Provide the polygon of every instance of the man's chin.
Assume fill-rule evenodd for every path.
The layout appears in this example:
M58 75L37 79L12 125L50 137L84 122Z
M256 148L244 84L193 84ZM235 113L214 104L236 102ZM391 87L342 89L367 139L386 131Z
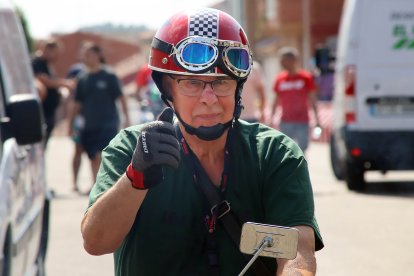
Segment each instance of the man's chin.
M197 128L200 127L213 127L219 124L224 124L220 122L215 121L217 122L206 122L198 125Z

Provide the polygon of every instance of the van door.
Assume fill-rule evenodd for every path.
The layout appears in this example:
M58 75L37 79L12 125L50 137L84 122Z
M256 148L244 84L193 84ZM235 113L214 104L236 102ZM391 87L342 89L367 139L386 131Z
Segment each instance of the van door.
M42 143L19 145L16 138L8 137L2 137L3 155L1 167L1 180L7 192L3 195L7 206L8 220L4 222L9 224L11 228L11 275L28 275L29 271L32 271L37 259L41 240L42 223L45 200L44 162L43 158L44 152ZM0 89L2 100L0 110L7 111L2 113L3 117L10 115L12 98L17 94L23 95L34 95L35 91L28 50L23 35L20 23L12 9L0 9ZM10 121L16 119L11 116Z
M360 8L358 48L356 67L356 89L357 119L354 129L358 130L377 130L381 131L414 130L414 0L362 0Z

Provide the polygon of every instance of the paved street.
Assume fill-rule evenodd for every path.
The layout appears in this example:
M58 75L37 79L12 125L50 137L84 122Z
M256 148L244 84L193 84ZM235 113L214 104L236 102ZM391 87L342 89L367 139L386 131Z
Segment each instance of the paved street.
M367 193L354 193L347 190L344 184L335 180L331 172L328 159L329 151L326 144L312 143L308 153L308 157L314 188L317 216L326 246L324 250L317 253L318 263L318 276L344 275L362 276L369 275L385 276L392 275L411 275L414 258L412 247L414 243L414 199L414 173L394 174L386 177L373 173L368 175L368 179L376 182L369 185ZM48 148L47 162L49 186L55 190L56 196L52 204L50 241L47 262L47 274L53 276L113 275L113 265L112 256L108 255L99 257L90 256L83 250L80 232L80 222L87 203L87 197L71 192L71 180L70 163L73 145L69 139L64 137L53 137ZM90 188L91 178L88 161L85 155L81 171L80 182L84 191ZM391 180L398 180L398 182L388 182Z
M51 213L51 225L50 229L48 254L46 263L47 275L52 276L92 276L96 275L105 276L114 275L113 270L113 263L111 255L96 257L88 255L83 249L82 240L80 232L80 223L88 203L88 198L85 196L81 196L71 191L72 187L71 176L71 157L73 149L73 145L69 138L63 137L53 137L48 146L47 158L48 180L49 186L55 191L56 197L52 202ZM83 162L81 170L80 181L83 191L89 190L91 184L92 178L86 154L83 158Z

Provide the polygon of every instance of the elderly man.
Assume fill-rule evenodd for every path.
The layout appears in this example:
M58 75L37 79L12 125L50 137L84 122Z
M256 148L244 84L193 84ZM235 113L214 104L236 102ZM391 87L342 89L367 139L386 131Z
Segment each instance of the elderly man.
M251 70L252 58L246 35L238 23L226 13L212 8L178 13L172 17L159 29L154 38L150 56L150 67L165 102L171 109L164 110L158 121L148 123L123 130L103 152L102 163L96 183L90 194L90 204L81 225L85 248L90 254L97 255L115 252L115 275L237 275L247 262L224 225L224 221L230 216L237 217L240 222L250 221L296 227L299 231L298 253L295 260L269 259L259 259L270 275L314 275L316 268L315 249L321 249L323 245L314 216L313 196L306 162L301 151L293 141L275 130L257 123L251 124L238 119L241 111L241 95L243 84ZM219 208L212 208L206 189L212 189L223 198Z

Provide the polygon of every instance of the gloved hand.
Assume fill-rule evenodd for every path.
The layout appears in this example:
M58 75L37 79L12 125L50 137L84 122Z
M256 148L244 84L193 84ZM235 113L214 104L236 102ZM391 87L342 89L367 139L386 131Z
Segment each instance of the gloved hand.
M166 165L176 169L178 168L180 158L179 145L178 139L176 138L174 128L172 124L174 114L172 108L166 108L160 115L158 120L150 123L142 129L140 136L138 138L137 144L133 154L131 163L128 167L126 173L127 177L132 181L132 187L139 189L148 189L158 184L163 178L162 166Z

